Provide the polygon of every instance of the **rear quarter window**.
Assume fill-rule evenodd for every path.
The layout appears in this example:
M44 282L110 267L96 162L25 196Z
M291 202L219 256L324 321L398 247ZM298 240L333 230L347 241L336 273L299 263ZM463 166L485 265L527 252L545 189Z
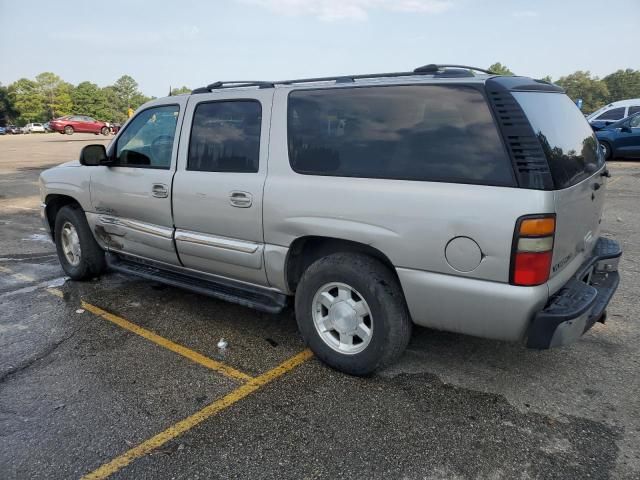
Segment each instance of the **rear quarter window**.
M588 177L602 165L603 160L598 151L598 142L591 127L575 104L564 93L536 92L514 92L513 95L520 104L526 115L546 156L556 189L563 189L576 184Z
M304 174L316 175L467 183L516 186L513 171L483 93L473 86L410 85L405 86L363 87L292 91L288 100L288 143L290 164L294 171Z

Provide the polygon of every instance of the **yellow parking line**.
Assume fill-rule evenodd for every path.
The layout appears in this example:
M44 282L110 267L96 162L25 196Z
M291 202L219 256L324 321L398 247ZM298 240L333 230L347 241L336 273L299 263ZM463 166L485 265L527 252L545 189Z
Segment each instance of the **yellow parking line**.
M81 479L88 480L104 479L128 465L135 460L145 455L201 423L205 420L243 399L263 386L297 367L312 357L311 351L306 349L278 366L262 375L254 378L225 396L215 401L192 415L177 423L86 475Z
M187 358L210 369L218 372L232 379L243 381L248 381L254 378L227 365L209 358L188 348L173 342L146 329L128 321L123 318L108 312L92 304L82 301L81 306L86 310L121 327L145 338L163 347Z
M14 277L15 279L23 281L31 282L35 281L35 278L31 276L22 274L20 273L15 273L10 269L6 267L0 266L0 272L9 274L10 275Z
M57 288L47 288L47 292L51 294L60 298L64 298L63 292Z
M619 180L623 177L615 177L608 182L608 186L614 185L616 182L621 181Z

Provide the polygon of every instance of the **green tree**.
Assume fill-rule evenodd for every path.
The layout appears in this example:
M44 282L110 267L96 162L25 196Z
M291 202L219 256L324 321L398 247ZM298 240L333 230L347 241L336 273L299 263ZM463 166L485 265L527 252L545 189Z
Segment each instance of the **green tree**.
M497 62L488 67L488 70L500 75L512 76L515 74L505 65L503 65L499 62Z
M36 76L35 81L37 89L44 102L45 117L50 118L54 118L72 113L73 104L71 98L71 91L73 87L69 84L65 82L58 76L51 72L44 72Z
M114 86L109 86L102 88L101 92L105 100L104 121L123 123L127 118L127 110L119 105L119 98Z
M0 85L0 124L3 126L12 122L18 117L18 113L9 95L8 88Z
M43 97L39 90L36 82L25 78L22 78L8 86L8 91L9 97L18 113L18 123L27 123L35 121L41 121L46 118L44 113L45 107L45 102Z
M606 84L609 91L608 101L610 102L627 99L636 98L640 98L640 71L631 69L627 69L625 70L619 70L603 78L604 83Z
M139 91L137 82L131 77L127 75L123 75L112 85L115 103L114 104L118 112L118 118L120 118L120 114L124 115L125 120L129 108L134 110L143 104L150 100L150 98L145 96Z
M136 95L140 95L137 82L129 75L124 75L115 82L113 86L120 109L121 108L125 110L129 108L129 107L134 108L132 105L132 101Z
M172 88L170 94L171 96L183 94L190 94L192 90L191 88L184 86L183 86L179 88Z
M586 114L594 111L607 103L609 96L609 92L606 83L596 77L592 77L589 71L576 71L575 73L560 78L555 83L565 89L568 96L575 101L580 98L584 101L582 109Z
M73 112L77 114L86 115L102 120L110 120L106 97L104 90L97 85L88 81L84 81L76 86L72 93L73 108Z

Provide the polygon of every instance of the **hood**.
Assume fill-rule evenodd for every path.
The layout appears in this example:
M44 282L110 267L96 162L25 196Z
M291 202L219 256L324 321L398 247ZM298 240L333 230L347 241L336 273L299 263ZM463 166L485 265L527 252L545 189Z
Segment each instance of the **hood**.
M73 160L61 164L53 168L73 167L80 167L81 165L79 161L80 160Z

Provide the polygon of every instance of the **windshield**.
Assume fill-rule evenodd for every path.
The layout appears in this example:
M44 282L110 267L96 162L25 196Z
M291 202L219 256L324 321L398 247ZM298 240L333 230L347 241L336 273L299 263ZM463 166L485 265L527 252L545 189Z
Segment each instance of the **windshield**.
M514 96L525 112L546 155L554 182L557 189L567 188L578 183L588 177L600 167L604 161L600 153L597 140L593 131L576 105L565 94L532 92L513 92Z

